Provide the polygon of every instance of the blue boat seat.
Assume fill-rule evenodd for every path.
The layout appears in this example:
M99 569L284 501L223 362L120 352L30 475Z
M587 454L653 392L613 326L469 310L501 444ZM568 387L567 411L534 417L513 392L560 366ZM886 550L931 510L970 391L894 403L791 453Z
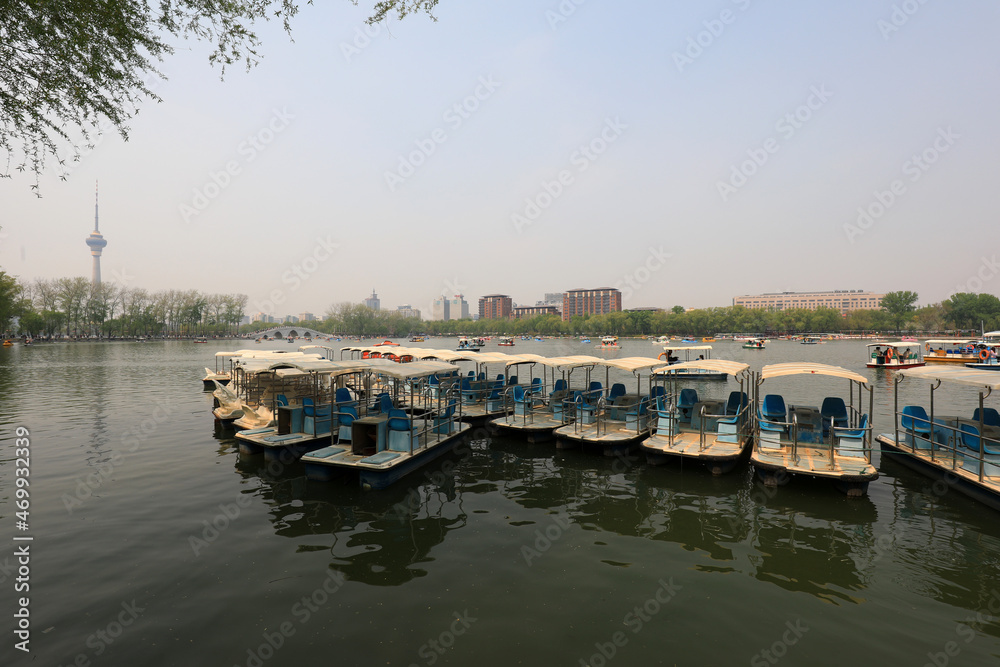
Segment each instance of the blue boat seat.
M614 383L609 391L607 398L609 403L613 403L615 399L626 394L626 388L624 384L620 383Z
M352 433L353 421L359 417L354 406L346 405L338 406L339 411L338 414L339 427L338 436L338 442L344 442L348 443L352 442Z
M680 422L690 424L694 407L699 401L698 395L696 390L692 388L685 388L681 390L677 403L677 406L680 414L679 416Z
M514 414L521 416L527 415L530 411L530 395L524 388L519 385L514 385L513 388Z
M434 432L440 434L449 434L453 430L455 421L454 417L456 405L456 399L450 399L444 412L434 416L433 424Z
M387 450L401 452L411 452L419 447L419 437L417 427L413 425L409 415L402 410L393 408L388 413L388 437Z
M302 439L302 436L297 434L287 434L285 435L280 435L270 436L263 438L266 442L276 443L285 442L285 441Z
M841 430L834 431L837 438L837 444L836 448L838 455L845 456L864 458L865 454L865 446L864 441L869 422L868 414L863 414L857 429Z
M319 458L329 458L338 455L347 451L346 448L332 446L328 446L310 453L309 456Z
M576 419L582 424L593 424L595 420L596 406L588 401L583 391L575 391L573 401L576 407Z
M378 465L381 465L399 457L401 454L396 452L382 451L370 456L360 459L359 463Z
M348 407L357 408L358 403L356 399L352 397L350 390L346 387L336 388L335 397L335 402L339 411L344 407Z
M679 431L679 427L678 414L670 405L665 394L660 394L655 399L655 409L656 423L655 430L656 434L668 436L676 435Z
M603 386L601 382L597 381L590 381L586 394L587 399L596 401L596 400L603 392Z
M648 396L643 396L635 406L627 411L625 415L626 428L641 431L645 429L648 423L648 411L650 403Z
M461 381L460 387L461 395L463 404L468 405L478 402L479 393L473 388L470 379L466 378Z
M655 401L658 397L666 395L665 389L663 385L654 385L651 389L649 396L650 396L651 401Z
M283 406L287 407L289 404L289 402L286 395L282 394L278 394L276 397L276 406Z
M931 426L928 415L923 407L918 405L908 405L903 408L900 420L900 425L905 431L906 444L912 448L931 449Z
M726 415L731 416L736 415L745 409L749 404L749 399L747 393L740 391L732 391L729 395L726 406Z
M757 421L759 429L759 441L760 447L770 449L779 449L781 446L781 438L785 431L785 426L773 423L765 419L760 409L757 409Z
M516 375L511 375L511 376L507 378L507 386L517 385L518 383L518 376Z
M303 400L303 431L314 436L325 435L331 433L332 406L328 404L324 405L316 406L312 398L306 397Z
M387 392L379 393L378 400L378 408L380 413L387 414L394 409L391 397Z
M848 426L848 417L847 408L843 399L838 397L827 397L823 399L820 411L823 423L824 436L830 432L831 421L834 427L843 428Z
M984 425L995 426L1000 427L1000 412L993 408L984 408L983 413L983 418L982 420ZM980 411L977 407L972 417L973 421L980 421Z
M762 411L764 419L769 421L786 422L786 407L782 396L775 394L764 395Z
M971 472L978 475L980 471L980 450L981 444L983 449L982 455L983 475L992 477L1000 475L1000 448L994 442L992 446L981 440L979 430L976 426L968 424L961 424L960 429L962 445L964 446L962 467Z
M489 392L486 398L486 411L490 413L503 411L503 398L501 394L501 387L494 386Z

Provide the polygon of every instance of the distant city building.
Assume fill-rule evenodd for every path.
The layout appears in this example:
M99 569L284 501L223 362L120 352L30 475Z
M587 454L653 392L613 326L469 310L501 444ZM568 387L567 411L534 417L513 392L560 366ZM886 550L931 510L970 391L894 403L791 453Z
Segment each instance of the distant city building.
M623 312L664 312L664 309L660 307L637 307L633 308L627 309Z
M373 288L372 295L364 300L364 305L373 310L378 311L380 310L380 300L377 295L375 290Z
M843 314L862 309L880 309L884 294L867 292L862 290L836 290L821 292L791 292L769 293L752 296L738 296L733 299L733 304L752 309L760 309L772 311L781 311L791 309L802 309L815 310L820 307L832 308Z
M454 295L453 298L449 299L449 318L454 320L463 319L470 319L470 311L468 302L464 299L464 295L458 294L460 295Z
M563 293L545 293L543 297L542 303L546 305L555 305L561 307L563 300Z
M304 312L299 314L298 319L301 322L317 321L314 313Z
M437 321L443 321L465 319L470 319L470 314L468 302L464 299L464 295L459 294L452 297L439 296L434 299L432 303L431 314L431 319Z
M513 313L512 300L510 296L501 294L495 294L491 295L487 295L479 299L479 315L480 319L509 319Z
M94 230L86 240L86 243L90 249L91 254L93 258L92 271L92 284L98 287L101 283L101 277L100 260L102 252L107 243L99 231L98 200L98 193L96 183L95 185L95 225Z
M621 293L618 289L610 287L604 287L593 289L578 289L570 290L563 294L562 320L567 321L575 315L595 315L621 311Z
M295 316L291 315L286 315L283 321L283 323L297 323L299 322L299 318Z
M434 299L432 303L431 315L431 319L435 321L447 321L449 318L449 300L443 296L441 296Z
M397 307L397 314L403 317L411 317L419 319L420 317L420 310L412 308L412 306L408 304Z
M560 310L553 305L538 305L534 306L519 306L513 308L513 317L517 319L539 315L549 315L560 316Z
M262 312L258 312L251 316L250 322L252 323L263 322L267 323L268 319L268 315Z

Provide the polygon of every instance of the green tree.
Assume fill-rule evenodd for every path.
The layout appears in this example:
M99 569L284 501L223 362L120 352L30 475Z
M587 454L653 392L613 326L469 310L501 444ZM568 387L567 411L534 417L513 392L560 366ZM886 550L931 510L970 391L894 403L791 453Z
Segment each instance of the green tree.
M896 291L887 293L883 298L881 304L882 310L887 313L896 331L900 331L904 323L912 317L912 313L916 310L916 303L918 296L915 292L909 291Z
M155 2L134 2L127 0L62 0L58 1L14 0L4 3L0 17L0 153L6 153L0 177L10 177L9 166L35 173L34 190L49 158L78 159L79 149L75 144L79 134L85 144L92 142L105 119L123 138L128 139L128 123L143 101L160 101L148 83L163 75L156 68L174 49L174 44L191 38L212 43L209 62L220 65L223 76L227 66L243 62L248 69L258 62L260 41L254 30L256 24L273 19L281 20L287 33L301 3L294 0L159 0ZM380 22L393 13L400 19L412 13L426 12L429 16L439 0L381 0L375 3L368 23ZM72 155L61 155L61 144L73 144Z
M15 317L19 318L29 310L31 304L24 296L23 288L16 278L0 270L0 333L8 332Z

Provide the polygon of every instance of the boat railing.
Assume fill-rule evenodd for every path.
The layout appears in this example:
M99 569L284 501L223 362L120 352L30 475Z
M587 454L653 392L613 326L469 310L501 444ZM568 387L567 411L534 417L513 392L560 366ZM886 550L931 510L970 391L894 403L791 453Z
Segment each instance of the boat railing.
M900 421L904 415L901 411L896 413L895 440L898 446L904 446L913 454L927 452L932 462L955 470L959 468L973 469L977 475L979 482L984 482L986 477L1000 477L1000 437L985 434L986 429L992 427L982 420L934 416L933 411L927 419L905 414L914 424L924 427L919 430L901 426ZM964 430L963 426L975 428L975 432ZM929 429L929 437L922 430ZM987 474L987 470L996 474Z

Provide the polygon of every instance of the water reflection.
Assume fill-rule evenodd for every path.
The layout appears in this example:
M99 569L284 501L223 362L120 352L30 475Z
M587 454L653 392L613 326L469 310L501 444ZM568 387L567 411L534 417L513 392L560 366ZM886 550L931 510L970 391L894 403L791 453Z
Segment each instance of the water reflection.
M377 493L362 491L351 477L325 484L307 481L302 464L292 463L277 470L261 457L238 457L237 469L245 479L257 478L260 484L257 494L268 506L275 535L298 540L297 552L329 550L332 566L350 580L377 586L398 586L429 573L422 565L434 561L432 551L444 542L448 534L467 525L468 515L463 506L463 491L454 474L443 474L462 456L460 447L451 457L441 459L422 476L413 476Z

